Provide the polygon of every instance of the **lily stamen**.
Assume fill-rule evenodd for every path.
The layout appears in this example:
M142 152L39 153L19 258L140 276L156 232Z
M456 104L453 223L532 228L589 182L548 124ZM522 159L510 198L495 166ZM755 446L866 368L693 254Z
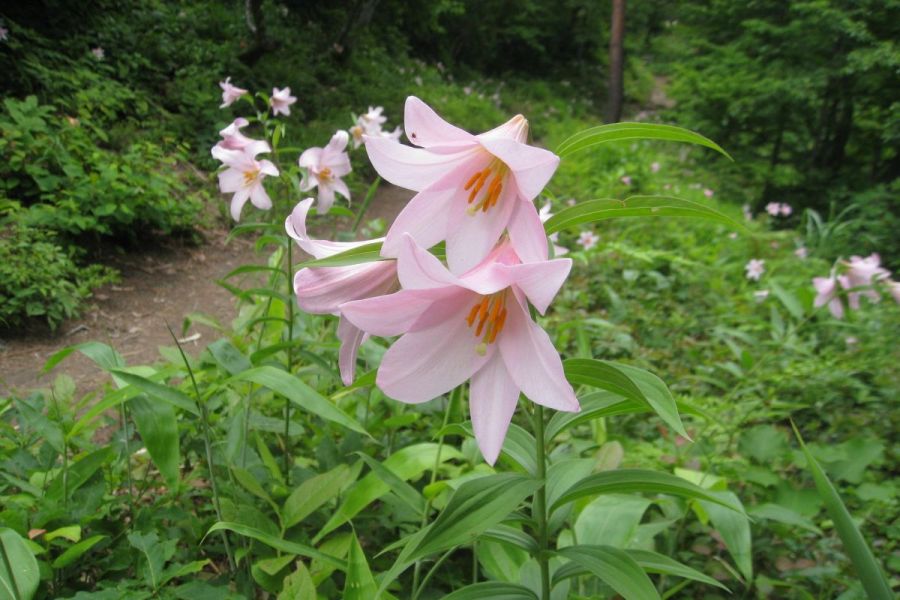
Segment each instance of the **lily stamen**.
M480 301L473 306L466 319L468 326L475 327L474 336L482 338L482 342L475 350L486 350L487 345L493 343L503 328L507 314L506 303L506 289L504 291L482 297Z

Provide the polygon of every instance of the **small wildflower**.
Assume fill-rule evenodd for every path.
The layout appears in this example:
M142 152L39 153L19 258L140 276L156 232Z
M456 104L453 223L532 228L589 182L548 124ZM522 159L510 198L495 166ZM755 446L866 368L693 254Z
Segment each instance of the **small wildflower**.
M779 207L780 213L783 216L789 216L791 215L793 210L791 206L789 204L785 203L781 203Z
M291 111L290 106L296 102L297 98L291 95L290 87L286 87L282 89L274 88L270 100L270 104L272 108L273 116L280 114L287 116L289 116Z
M632 179L630 176L626 175L620 178L621 183L629 187L632 183Z
M706 188L703 191L704 196L707 198L711 198L713 197L715 193L712 189Z
M230 77L227 77L224 81L218 82L222 90L222 98L223 102L220 106L221 109L229 106L239 99L243 95L248 93L248 90L236 86L230 83Z
M595 247L599 241L599 237L590 230L586 230L581 232L577 241L578 244L582 246L584 250L589 250Z
M92 49L91 48L91 52L96 59L99 60L103 60L105 57L105 52L103 48L101 47L96 47Z
M650 169L652 173L656 173L659 172L660 168L660 163L658 162L654 162L650 164Z
M766 205L765 209L768 214L772 216L778 216L781 211L781 205L775 202L771 202Z
M756 281L760 279L765 270L764 263L766 262L762 259L751 259L745 266L746 274L746 278Z
M808 256L808 249L804 246L800 246L794 251L794 255L801 260L805 260Z

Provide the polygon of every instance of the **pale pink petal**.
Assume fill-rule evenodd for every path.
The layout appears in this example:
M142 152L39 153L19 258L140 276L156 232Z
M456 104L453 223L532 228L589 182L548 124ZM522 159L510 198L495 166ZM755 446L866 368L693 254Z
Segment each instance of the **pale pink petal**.
M474 136L442 119L437 113L417 97L411 96L407 98L405 106L404 125L408 137L413 144L423 147L475 143Z
M844 315L844 307L842 302L839 297L834 297L828 302L828 306L829 310L834 317L838 319L842 319Z
M578 412L580 408L572 387L565 378L561 360L547 333L532 320L520 302L507 302L508 315L505 326L497 339L504 362L509 373L515 383L530 400L556 410Z
M373 335L384 337L399 335L408 331L412 326L435 302L435 296L412 290L401 290L394 293L347 302L339 306L340 313L357 327ZM443 318L447 318L439 306L437 310Z
M267 210L272 207L272 202L260 180L250 188L250 199L253 205L260 209Z
M476 351L476 347L481 343L481 338L476 337L466 321L467 314L471 308L465 297L461 297L455 310L440 322L431 327L407 333L398 339L384 355L378 372L376 384L388 396L399 401L410 403L426 402L447 392L465 381L486 364L496 350L491 343L483 354Z
M397 260L399 281L404 289L419 290L440 288L460 285L459 279L450 273L436 257L416 244L411 235L407 233L402 237L403 241Z
M307 253L318 259L330 256L364 245L381 241L383 238L350 242L337 242L326 240L311 239L308 235L306 227L306 219L309 211L315 200L311 198L306 198L297 204L290 215L286 218L285 225L286 231L291 238L297 241L299 246Z
M272 161L266 160L259 161L259 166L260 172L270 176L279 176L279 171Z
M239 169L229 168L218 174L219 187L221 192L226 193L234 192L240 189L244 186L244 174Z
M572 260L560 258L536 263L525 263L517 265L502 265L498 268L507 272L509 280L524 293L530 302L543 315L567 278L572 266Z
M440 154L399 144L389 138L364 136L366 151L372 164L380 176L389 182L401 187L416 191L424 190L432 184L460 165L469 161L480 153L484 154L485 161L487 156L477 145L452 153ZM460 189L465 184L464 179L459 185Z
M507 139L481 139L481 144L492 154L498 157L511 169L518 188L523 197L532 201L544 188L557 169L560 158L550 151Z
M520 114L513 117L506 122L488 131L477 136L478 140L508 139L522 143L526 143L529 127L528 120Z
M547 259L549 250L546 233L542 223L541 218L531 201L520 200L516 204L507 227L510 239L518 255L523 262L539 262Z
M470 388L470 411L474 434L480 450L487 464L493 465L500 453L507 430L518 401L519 389L508 373L500 353L495 353L492 359L483 367L473 375Z
M316 314L335 314L344 303L377 294L385 293L395 280L395 269L392 261L379 261L339 267L315 267L302 269L294 275L294 288L298 306L305 311Z
M319 214L325 214L329 211L335 200L333 185L320 182L318 189L318 197L317 210Z
M316 174L309 169L304 175L301 181L300 186L300 190L305 192L311 190L319 185L319 180Z
M334 179L332 186L335 192L339 194L348 200L350 200L350 192L346 184L343 180L339 179Z
M244 205L250 196L250 192L249 188L243 187L236 191L231 201L231 205L230 209L232 218L236 221L239 221L241 212Z
M354 379L358 349L367 336L364 332L356 327L345 318L341 318L338 325L337 332L337 336L341 342L339 354L339 365L342 381L346 387L351 385Z
M320 163L323 150L322 148L314 147L306 150L301 154L298 160L299 166L306 169L317 167Z
M458 194L456 200L451 206L449 222L446 235L446 247L447 261L451 272L458 274L463 273L475 267L491 252L509 223L510 217L517 202L516 193L512 186L504 186L499 199L495 205L485 212L477 211L473 214L468 213L469 206L464 200L464 196Z

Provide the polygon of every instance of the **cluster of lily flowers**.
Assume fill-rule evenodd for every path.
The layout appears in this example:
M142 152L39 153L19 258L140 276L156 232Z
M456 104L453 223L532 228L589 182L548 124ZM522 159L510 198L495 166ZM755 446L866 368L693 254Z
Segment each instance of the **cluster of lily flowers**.
M874 302L880 301L880 295L875 286L884 285L896 302L900 303L900 283L889 279L890 272L880 266L880 256L874 253L867 257L851 256L850 261L841 261L838 266L842 267L843 273L837 274L837 267L833 269L828 277L817 277L813 279L813 285L817 293L814 303L815 308L826 306L835 318L841 319L845 316L844 295L851 310L860 309L860 298L865 297Z
M373 137L383 137L395 141L399 141L403 133L402 127L398 126L392 131L385 131L383 127L388 118L383 115L383 107L370 107L367 112L356 117L354 124L348 131L353 143L353 148L357 150L364 142L364 136Z
M475 136L445 121L417 97L406 101L404 127L412 146L403 145L383 134L360 134L370 161L383 179L417 193L397 217L384 238L346 243L313 238L307 232L307 218L314 199L303 199L286 219L286 231L304 251L319 259L374 242L382 242L380 261L344 266L303 268L295 274L294 287L298 306L309 313L339 315L337 334L341 344L339 366L344 384L353 382L359 347L368 336L398 337L383 356L375 383L389 397L405 403L425 403L469 381L470 412L476 441L487 463L496 461L521 392L533 401L556 410L579 411L579 405L550 337L532 318L531 307L543 315L569 274L571 259L549 257L549 246L541 218L549 216L549 207L539 213L533 202L555 172L560 159L553 153L527 144L528 122L520 115L488 132ZM444 241L446 264L427 250Z

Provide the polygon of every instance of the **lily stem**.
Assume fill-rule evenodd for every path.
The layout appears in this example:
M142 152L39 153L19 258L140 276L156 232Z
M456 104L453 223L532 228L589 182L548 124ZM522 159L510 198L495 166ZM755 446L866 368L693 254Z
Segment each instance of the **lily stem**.
M541 481L541 487L534 493L532 508L532 517L536 524L539 550L536 558L540 567L541 589L541 600L550 600L549 550L548 533L548 523L546 501L546 451L544 437L544 422L543 407L536 403L534 415L534 429L536 444L537 479Z
M294 314L294 293L292 281L293 277L292 251L293 241L288 236L286 258L286 274L289 300L287 310L288 327L287 332L287 369L289 374L293 375L293 336ZM291 414L291 407L290 400L285 396L284 419L284 454L283 458L286 486L290 487L291 475L290 471L291 463L291 448L289 427Z

